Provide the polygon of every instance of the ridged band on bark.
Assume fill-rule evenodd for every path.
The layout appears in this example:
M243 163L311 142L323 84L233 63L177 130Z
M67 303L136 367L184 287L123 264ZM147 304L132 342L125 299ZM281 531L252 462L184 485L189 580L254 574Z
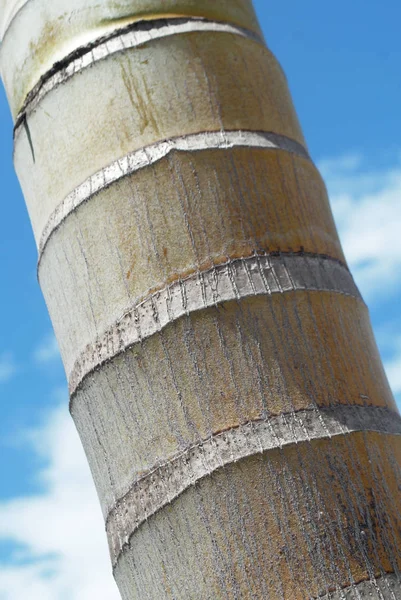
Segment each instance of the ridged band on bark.
M399 587L399 576L392 574L384 574L377 578L373 578L369 580L358 582L354 582L346 587L314 598L313 600L397 600L401 600L401 593Z
M85 46L77 48L70 55L54 64L51 70L45 73L40 80L29 93L23 105L16 118L14 130L14 140L19 134L21 129L29 116L39 105L44 96L69 79L95 63L117 53L129 49L138 47L159 38L193 32L222 32L242 36L262 43L263 41L258 35L245 29L224 23L215 22L204 19L189 19L171 18L134 23L122 29L97 39Z
M142 589L145 598L172 598L176 597L212 600L216 598L276 598L282 600L301 600L323 596L333 591L368 580L374 585L367 589L373 593L375 580L394 572L394 589L387 588L386 594L399 593L401 557L397 532L400 526L400 497L397 491L401 478L399 466L400 436L369 432L355 432L349 434L292 445L248 457L219 469L189 488L173 502L147 520L135 533L130 544L121 555L114 571L124 599L140 596ZM358 591L354 585L352 592L358 599Z
M385 574L380 577L358 583L353 583L352 585L337 591L318 597L324 600L401 600L401 593L399 585L399 576L392 574Z
M45 295L51 294L57 310L50 309L68 375L79 353L134 305L167 285L200 271L206 271L230 260L277 252L322 255L344 261L329 207L325 187L314 165L308 158L284 149L234 146L193 151L172 151L167 156L116 181L77 205L52 233L41 256L40 269L40 282ZM97 293L89 295L86 273ZM259 134L254 137L263 144L271 142ZM238 132L227 132L228 139L239 136ZM201 141L208 144L214 140L212 136ZM282 171L286 172L285 181L279 176ZM246 162L247 171L241 166Z
M244 28L261 37L261 32L253 8L251 0L231 0L229 4L224 0L163 0L162 6L158 0L121 0L117 3L112 0L70 0L67 12L64 0L34 0L22 1L6 0L4 9L0 15L0 38L2 42L3 50L0 56L2 75L9 99L13 115L16 116L29 92L43 75L52 68L53 64L63 59L80 46L93 43L99 38L112 35L117 30L144 21L155 21L165 18L202 18L213 21L226 23Z
M233 260L204 272L198 272L188 278L178 281L155 293L125 313L122 318L84 351L77 360L69 378L69 389L72 397L84 378L121 352L155 334L174 321L185 315L232 300L238 301L249 296L268 295L303 290L321 292L334 292L361 299L359 292L348 269L339 262L327 257L318 256L282 254L278 256L256 256L244 259Z
M193 152L216 149L225 150L233 148L260 148L284 150L309 159L309 154L303 146L294 140L273 133L245 131L231 131L223 130L219 132L203 132L162 141L140 149L119 159L93 175L72 191L51 214L40 237L39 248L39 262L49 238L65 219L84 202L89 200L100 191L104 191L115 182L155 163L165 158L172 152Z
M372 336L367 334L368 315L363 303L352 296L330 292L300 291L245 297L185 315L151 336L120 353L87 376L74 394L71 410L91 463L105 516L117 497L124 495L136 477L149 470L160 460L167 459L219 432L256 420L312 409L331 408L337 405L381 407L397 411L383 371L372 359L378 354ZM348 370L354 374L352 380L344 380L342 373ZM114 393L117 383L122 393L118 396Z
M401 435L401 417L393 412L383 408L348 406L339 406L329 409L292 413L260 421L253 421L237 428L220 433L200 442L166 463L157 466L137 480L123 497L119 498L109 512L106 521L106 530L108 534L112 563L116 565L124 549L128 547L135 532L143 523L205 477L211 476L214 471L253 455L276 449L281 449L285 446L307 442L317 439L331 438L360 431L385 433L395 435Z
M304 141L292 106L285 79L273 55L259 43L239 35L222 32L195 32L158 38L145 45L109 55L53 89L41 99L40 108L29 114L15 142L14 161L27 202L38 243L48 218L64 198L92 176L128 154L161 141L208 131L230 130L261 131L287 137L304 146ZM120 126L110 119L110 106L115 106ZM266 95L263 104L256 99L258 91ZM47 136L54 136L51 149L44 141ZM35 177L31 178L23 165L28 163ZM252 64L252 73L242 67L244 63ZM74 153L80 151L80 162L73 161ZM211 94L212 81L220 82ZM84 88L93 90L91 94L81 94ZM186 86L184 95L180 93L181 86Z

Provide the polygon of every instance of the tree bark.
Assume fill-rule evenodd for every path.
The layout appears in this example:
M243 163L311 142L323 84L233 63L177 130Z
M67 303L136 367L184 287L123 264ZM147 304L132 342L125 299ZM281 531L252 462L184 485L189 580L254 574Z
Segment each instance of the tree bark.
M325 186L309 155L280 65L265 45L250 0L69 0L3 0L1 70L15 121L15 165L27 203L39 252L38 276L57 335L69 383L71 411L87 455L104 513L114 573L123 599L259 599L348 598L401 599L401 535L401 421L378 354L367 311L346 264L328 202Z

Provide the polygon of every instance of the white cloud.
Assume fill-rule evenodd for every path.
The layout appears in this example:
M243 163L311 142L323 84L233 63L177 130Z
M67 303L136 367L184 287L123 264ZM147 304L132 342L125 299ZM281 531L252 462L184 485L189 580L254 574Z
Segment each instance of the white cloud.
M34 353L34 358L36 362L44 364L48 363L60 358L59 348L54 334L51 334L46 337L36 349Z
M399 403L401 409L401 328L400 330L401 319L399 318L394 320L385 321L385 327L378 330L378 341L380 346L384 351L386 358L384 365L390 385Z
M0 540L9 543L17 548L7 565L3 562L0 566L0 600L19 600L28 596L30 600L109 600L119 600L119 595L112 577L103 520L97 497L82 448L73 424L64 405L51 413L43 427L26 435L27 442L46 463L37 475L44 492L38 494L14 499L0 505Z
M365 165L361 155L350 154L334 159L321 160L318 165L328 187L333 210L347 259L357 282L364 296L369 300L396 292L401 285L401 160L393 167L383 169L372 169Z
M327 185L333 210L347 260L363 295L370 305L375 304L377 317L374 323L381 349L386 357L385 366L389 382L396 397L401 401L401 341L400 318L394 315L394 308L389 315L385 309L380 316L380 307L391 298L393 303L397 296L401 297L401 158L393 166L380 169L373 169L366 166L363 157L358 154L348 154L335 158L322 160L317 163Z
M385 363L386 372L392 389L395 396L399 397L401 393L401 348L400 351L389 361ZM401 398L397 399L401 400Z
M9 381L13 376L16 372L16 366L13 357L11 353L4 353L0 355L0 384Z

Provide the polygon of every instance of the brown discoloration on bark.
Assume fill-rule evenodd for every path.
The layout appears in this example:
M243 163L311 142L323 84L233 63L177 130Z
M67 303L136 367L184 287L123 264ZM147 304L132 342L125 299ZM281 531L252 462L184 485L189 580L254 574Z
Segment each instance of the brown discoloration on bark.
M93 67L85 70L44 97L40 108L30 116L30 128L44 132L35 143L36 163L34 180L23 168L26 155L31 151L23 135L17 137L15 150L15 164L32 217L34 229L40 233L49 216L63 198L94 173L119 158L137 149L163 139L204 131L237 130L266 131L284 135L303 144L303 138L291 100L285 79L273 56L258 43L231 34L193 33L156 40L149 47L132 49L99 62ZM146 98L149 102L142 111L134 109L126 85L121 76L121 63L130 79L130 90L135 90L135 98ZM51 148L45 139L54 131L58 131ZM110 103L113 98L116 119L110 119ZM144 111L147 119L152 115L152 119L144 128ZM150 97L148 92L156 89L158 93ZM45 115L44 110L53 116L50 121ZM79 147L80 161L74 159Z
M397 487L401 482L393 461L401 464L399 438L373 433L354 433L346 437L311 442L253 457L228 467L201 482L148 522L148 526L138 532L115 571L125 599L130 597L124 582L135 580L140 570L151 589L156 589L159 579L158 570L150 567L149 559L157 563L163 558L165 569L174 577L173 590L176 597L183 597L185 584L187 597L213 598L213 588L224 577L224 597L267 598L259 574L268 583L269 597L274 599L289 598L296 600L323 595L329 591L393 572L401 567L400 544L400 497ZM189 566L184 550L193 532L197 532L198 563L191 565L191 578L184 583L183 573ZM151 535L154 546L149 557L140 552L140 548L147 543ZM168 541L172 531L180 529L182 535L173 543ZM210 571L205 569L211 551L215 567ZM381 502L372 508L371 502L372 494ZM254 543L254 531L263 532ZM191 516L183 528L184 515ZM155 582L148 577L151 569Z
M17 116L14 129L14 137L18 138L20 126L24 118L28 118L40 105L45 96L59 86L66 83L70 78L75 77L84 70L92 66L97 62L108 58L112 55L121 53L129 49L147 47L150 41L160 38L183 34L193 31L229 33L251 39L260 43L260 38L248 30L224 23L202 19L179 18L165 19L150 21L141 21L116 30L89 43L79 47L62 59L54 63L51 69L46 72L28 94ZM144 60L142 64L148 64L149 60Z
M133 463L140 472L149 469L161 456L167 457L209 435L267 415L274 415L318 407L329 407L336 404L396 408L381 365L373 337L367 328L369 321L367 310L359 301L336 294L300 291L296 293L246 299L196 313L172 324L160 333L142 342L138 361L135 347L118 357L86 380L74 399L73 416L80 431L89 411L92 419L108 425L102 442L109 456L118 456L119 460L114 469L119 479L129 486ZM119 383L122 402L132 408L123 411L125 427L134 432L134 446L125 447L113 433L112 422L117 428L122 418L111 391ZM113 491L103 489L105 463L94 477L107 504ZM88 432L83 440L88 452L96 452L97 443ZM123 375L129 364L130 379ZM353 373L352 378L345 379L343 373Z
M136 0L134 4L130 1L116 3L111 1L97 3L93 0L84 2L73 11L65 10L65 5L62 1L52 2L53 6L50 10L46 4L37 0L28 4L18 13L18 20L11 24L2 42L3 48L1 54L3 66L3 75L14 116L19 112L27 95L43 74L51 68L53 64L78 47L85 38L91 42L102 36L112 33L116 29L143 20L151 21L166 18L199 17L239 25L262 36L251 2L247 0L230 0L230 4L214 0L167 0L161 7L159 2L144 0ZM14 43L19 44L20 50L16 56L9 57Z
M176 153L193 154L198 152L213 151L224 151L238 149L281 151L309 161L310 158L305 148L297 142L286 137L272 133L239 130L231 131L225 130L224 133L215 131L201 132L193 134L156 142L147 147L136 150L117 160L89 177L62 200L48 217L47 221L38 237L39 260L38 269L40 268L40 261L50 237L61 227L64 221L74 216L75 212L84 204L108 189L118 182L158 163L165 159L170 158ZM197 177L197 195L201 195L200 182Z
M141 474L133 483L129 490L117 500L107 515L106 526L113 565L116 565L134 537L137 530L144 526L145 522L174 501L190 487L196 485L205 477L212 477L214 473L223 468L260 453L265 453L276 449L320 439L332 439L337 436L344 436L361 431L401 436L401 418L390 410L373 407L356 407L336 405L329 409L316 409L284 414L279 416L251 422L212 436L181 452L165 463L156 465L149 472Z
M154 117L153 113L151 109L152 105L152 97L153 95L148 88L145 80L142 81L142 86L144 90L144 96L142 96L138 88L134 87L132 73L129 73L130 65L121 64L121 75L132 106L132 109L137 112L140 120L139 127L139 134L142 135L148 127L158 138L160 135L157 122ZM142 64L148 64L145 60Z
M45 295L56 293L58 314L63 315L59 324L57 316L53 315L54 325L61 339L82 334L82 325L93 330L91 318L85 323L75 316L87 309L89 299L86 287L81 282L83 261L79 247L81 240L88 249L84 260L101 287L101 295L91 298L98 320L98 330L103 331L133 303L164 286L199 270L204 270L232 259L250 256L255 252L305 252L321 254L344 260L330 211L325 188L320 176L311 162L284 151L238 148L225 151L215 150L192 153L178 153L124 179L79 207L72 218L67 218L50 240L41 261L40 281ZM66 270L59 265L71 265L66 286ZM122 279L119 273L129 271L133 276ZM62 351L66 359L68 350L62 342ZM72 310L72 321L65 316ZM80 346L73 342L74 353ZM280 179L282 170L286 173L285 179ZM61 282L53 288L54 283L59 277ZM58 268L53 266L56 255Z

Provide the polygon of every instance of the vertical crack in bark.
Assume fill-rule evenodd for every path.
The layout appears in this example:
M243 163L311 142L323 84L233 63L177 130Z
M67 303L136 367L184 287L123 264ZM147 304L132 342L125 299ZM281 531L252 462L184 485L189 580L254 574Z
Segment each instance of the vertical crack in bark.
M35 154L30 129L27 120L26 116L25 114L22 123L26 133L28 140L29 145L31 150L33 161L35 164Z

